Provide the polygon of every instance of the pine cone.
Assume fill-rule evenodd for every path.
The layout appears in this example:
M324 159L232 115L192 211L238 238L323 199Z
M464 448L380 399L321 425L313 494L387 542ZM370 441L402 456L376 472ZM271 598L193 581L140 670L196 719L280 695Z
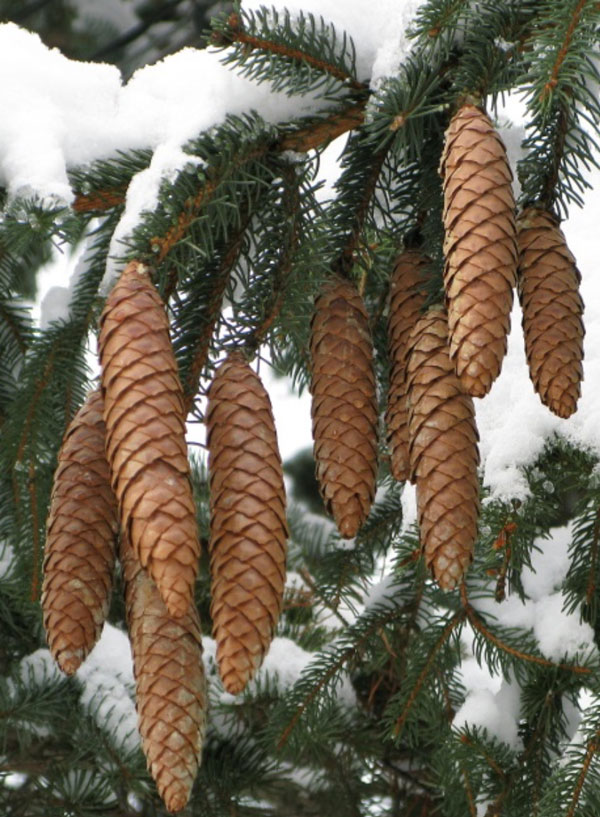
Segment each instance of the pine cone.
M478 435L475 423L473 401L463 390L449 358L446 316L442 309L432 309L419 319L411 335L407 374L411 475L416 484L420 534L427 566L431 568L441 588L445 590L455 588L473 558L473 548L477 533L478 499Z
M232 353L218 369L209 390L206 416L211 496L211 528L210 553L213 631L217 644L217 663L226 690L233 694L240 693L260 665L272 639L281 608L285 579L286 543L288 534L285 511L286 501L282 470L270 400L258 377L240 353Z
M195 510L190 481L185 434L185 410L177 366L169 339L168 322L162 303L143 264L133 260L126 268L108 298L100 322L100 350L107 433L107 456L111 466L112 482L119 504L122 529L130 536L136 555L156 583L170 613L175 617L184 615L191 604L199 556L199 546Z
M105 428L102 416L102 398L99 390L89 393L86 401L74 417L65 435L59 454L48 517L42 598L43 620L51 653L64 673L72 675L92 649L100 635L108 610L115 558L115 541L118 528L117 505L110 484L109 468L105 453Z
M368 514L375 494L377 465L377 426L378 418L371 336L365 307L354 286L348 281L336 279L328 283L316 302L311 328L310 349L313 369L311 386L312 400L312 417L316 474L324 501L342 536L348 538L355 536Z
M421 288L423 284L422 276L427 260L418 250L408 250L399 255L390 282L388 333L390 368L389 388L386 415L387 438L390 449L391 473L396 480L405 482L409 477L409 462L408 413L405 378L409 335L419 317L426 298Z
M187 804L200 762L206 719L207 697L203 664L200 622L196 608L193 602L184 615L176 619L169 614L154 582L142 568L127 537L122 534L121 555L125 584L126 614L133 656L139 729L149 770L156 783L159 794L170 812L180 811Z
M444 202L443 218L445 230L444 248L445 260L444 280L449 325L450 355L465 391L473 396L481 397L485 395L500 372L506 350L517 265L516 232L514 213L514 199L511 185L512 175L503 143L486 115L474 105L464 104L453 117L448 128L440 170L443 176Z
M518 224L518 241L520 254L518 288L522 308L526 352L531 379L543 403L559 417L567 418L576 411L583 374L582 368L584 327L582 319L583 302L579 293L580 274L557 221L551 214L541 209L528 208L521 214Z

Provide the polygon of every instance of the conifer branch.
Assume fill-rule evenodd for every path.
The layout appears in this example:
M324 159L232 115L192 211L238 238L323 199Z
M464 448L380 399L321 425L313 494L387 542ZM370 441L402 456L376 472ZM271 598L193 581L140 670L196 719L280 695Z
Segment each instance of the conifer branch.
M586 601L588 605L592 604L593 597L596 591L596 577L598 565L598 558L600 534L600 506L596 512L591 546L590 562L586 592Z
M313 119L299 127L283 129L280 137L272 143L267 142L262 150L251 156L244 158L250 161L269 151L276 153L291 151L302 153L325 146L331 141L349 131L358 128L363 123L366 100L356 101L321 118ZM121 187L95 191L91 193L76 192L72 207L74 211L80 213L105 211L125 204L127 185ZM197 199L191 201L189 207L197 206L198 210L215 190L211 190L207 198L203 198L204 187L198 192ZM184 217L182 213L182 224L184 233L187 225L183 223ZM156 238L159 248L162 243ZM177 231L177 226L171 229Z
M408 716L429 673L437 654L446 642L454 630L465 619L465 611L461 610L454 614L442 632L430 651L424 666L420 673L398 718L397 717L393 735L397 740L400 736L403 728Z
M399 612L398 608L392 608L384 615L376 618L371 624L361 635L359 639L341 652L339 656L329 667L298 705L292 717L281 734L276 747L278 751L282 749L307 708L331 679L336 675L353 656L357 654L370 637L379 630L382 625L393 620L398 617Z
M551 72L550 77L546 83L540 95L540 101L544 101L546 98L558 84L558 79L561 68L568 53L573 36L585 7L591 0L580 0L574 10L569 24L566 30L563 42L559 50Z
M355 261L355 255L360 245L368 212L388 150L389 145L382 148L374 154L371 166L363 185L363 191L352 218L352 227L346 238L345 244L340 254L332 263L332 272L344 278L350 278Z
M259 50L292 60L298 63L302 63L321 72L331 76L354 90L365 92L366 88L364 84L359 82L352 76L335 65L306 52L299 48L294 48L288 44L258 37L247 32L244 28L240 15L234 12L229 15L227 22L227 29L213 32L212 39L213 43L218 46L225 46L240 43L249 50Z
M75 212L79 213L100 212L120 206L124 204L127 190L127 185L122 186L124 187L104 190L98 190L88 194L80 193L76 193L72 207Z
M39 588L41 553L41 545L39 533L39 519L37 495L36 482L36 471L34 461L30 459L28 473L28 487L31 517L31 524L33 543L33 553L32 574L31 591L30 598L33 603L39 601Z
M600 747L599 741L600 737L600 730L597 730L591 739L588 743L581 770L576 783L571 799L568 811L564 817L574 817L587 775L594 756Z
M253 330L246 343L250 349L255 350L261 345L280 312L285 294L285 287L287 279L291 270L295 254L299 241L299 220L300 192L295 181L295 173L292 167L288 167L282 172L285 179L285 189L282 202L283 208L283 221L286 226L287 236L277 264L271 275L271 282L272 292L270 301L264 310L264 316L259 325Z
M590 675L592 671L589 667L562 663L556 663L542 657L520 651L501 640L490 631L476 613L468 599L465 582L461 583L461 595L464 611L472 627L479 632L499 649L517 658L546 667L570 671L580 675Z
M469 812L472 817L477 817L477 811L474 797L472 789L469 778L468 771L465 763L461 764L461 769L463 776L464 781L465 791L469 808Z
M225 251L217 272L213 279L210 298L206 312L204 329L199 336L193 353L192 362L183 384L186 412L192 411L201 375L208 358L211 340L220 315L224 296L230 277L231 272L239 255L246 230L251 217L250 208L244 213L239 229L232 236Z

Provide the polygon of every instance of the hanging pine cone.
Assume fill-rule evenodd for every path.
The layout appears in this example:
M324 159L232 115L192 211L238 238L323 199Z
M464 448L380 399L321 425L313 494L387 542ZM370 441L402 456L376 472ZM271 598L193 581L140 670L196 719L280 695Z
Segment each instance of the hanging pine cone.
M409 479L408 424L408 410L406 396L406 365L410 332L418 319L426 299L425 294L422 289L423 282L422 277L427 261L419 250L408 250L401 253L397 260L390 282L388 333L390 368L390 378L385 422L390 452L391 473L396 480L403 481Z
M169 338L168 321L161 301L143 264L133 260L126 268L108 298L100 320L100 337L99 341L107 434L107 455L111 468L113 488L119 502L122 529L130 536L136 555L155 581L171 615L183 616L191 604L199 554L199 546L195 510L190 481L185 434L185 411L177 367Z
M443 176L444 204L443 216L445 232L444 247L445 260L444 280L449 327L450 354L465 391L473 396L482 397L487 393L499 373L506 350L517 265L516 234L512 177L504 146L488 117L474 105L464 104L452 118L447 132L440 170Z
M125 582L126 613L133 657L139 730L148 767L162 799L170 812L181 811L188 801L200 762L206 719L207 697L203 664L200 622L194 603L184 615L176 619L170 616L154 582L142 568L126 535L122 535L120 554Z
M102 416L102 398L99 390L89 393L86 401L74 417L65 435L59 454L48 517L42 598L43 620L51 653L63 672L70 676L76 671L99 638L108 610L115 558L115 541L118 528L117 506L110 484L110 474L105 452L105 428Z
M522 310L526 352L531 379L543 403L559 417L567 418L576 411L583 374L582 370L584 326L582 320L583 302L579 293L580 275L557 220L545 210L532 207L523 211L518 222L518 241L520 254L518 288Z
M210 553L213 631L217 644L217 663L226 690L233 694L240 693L260 665L272 639L281 608L285 579L287 529L283 475L270 401L261 381L241 354L233 352L218 369L209 390L206 418L209 457L211 524Z
M312 417L316 474L324 501L342 536L348 538L354 537L368 515L375 493L377 465L377 405L371 336L365 307L355 287L348 281L336 279L328 283L316 302L311 328L310 350L313 369L311 386L312 400Z
M431 309L419 319L411 335L407 375L411 472L411 477L416 483L418 516L421 540L426 560L441 588L448 591L457 585L473 558L473 548L477 533L478 499L478 435L475 423L473 401L463 390L449 358L446 315L442 309Z

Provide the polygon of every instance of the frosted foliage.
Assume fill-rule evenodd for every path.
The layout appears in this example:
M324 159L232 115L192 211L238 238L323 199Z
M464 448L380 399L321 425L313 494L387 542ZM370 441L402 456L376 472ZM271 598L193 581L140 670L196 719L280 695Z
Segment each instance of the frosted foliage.
M140 741L137 729L137 718L134 700L134 686L133 669L129 639L125 633L109 624L105 624L100 640L75 675L82 688L80 699L82 705L96 722L97 726L110 736L116 746L127 752L133 752L139 745Z
M529 597L523 603L514 593L500 604L489 598L482 598L472 601L474 607L501 626L509 628L516 627L531 631L542 654L548 659L556 662L572 659L578 653L587 655L596 651L593 631L589 625L580 621L578 610L571 614L564 611L565 597L559 589L564 581L569 567L568 549L572 538L571 524L551 530L549 538L536 540L532 558L532 568L524 569L522 576L525 593ZM485 727L492 735L514 747L517 733L518 710L500 678L490 674L486 666L479 666L473 655L474 632L466 626L462 636L463 649L466 654L460 669L462 680L467 692L464 704L456 714L454 725L458 727L466 724ZM578 724L572 716L572 732Z

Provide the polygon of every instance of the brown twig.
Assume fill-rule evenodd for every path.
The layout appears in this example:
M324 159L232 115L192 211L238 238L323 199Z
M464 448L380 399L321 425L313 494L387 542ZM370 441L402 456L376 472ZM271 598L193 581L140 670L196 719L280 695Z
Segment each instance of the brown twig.
M299 128L284 131L272 144L265 144L263 152L271 151L278 153L290 150L302 153L323 146L344 133L360 126L364 119L365 102L356 102L319 120L311 121ZM103 211L124 204L127 187L95 191L88 194L76 193L73 208L76 212ZM200 208L204 202L202 189L191 203L197 200ZM177 226L171 229L177 230Z
M468 774L468 772L465 764L461 764L461 770L463 775L465 786L465 791L468 803L469 808L469 812L472 817L477 817L477 811L474 797Z
M588 675L592 672L590 668L572 664L556 663L542 657L520 651L512 647L504 642L490 631L476 613L474 609L468 600L465 582L461 586L461 595L464 611L472 627L479 632L499 649L517 658L546 667L570 671L582 675Z
M592 738L588 743L584 761L573 792L568 812L566 813L565 817L574 817L577 806L585 781L588 772L594 755L598 750L599 746L598 741L600 737L600 730L597 730Z

